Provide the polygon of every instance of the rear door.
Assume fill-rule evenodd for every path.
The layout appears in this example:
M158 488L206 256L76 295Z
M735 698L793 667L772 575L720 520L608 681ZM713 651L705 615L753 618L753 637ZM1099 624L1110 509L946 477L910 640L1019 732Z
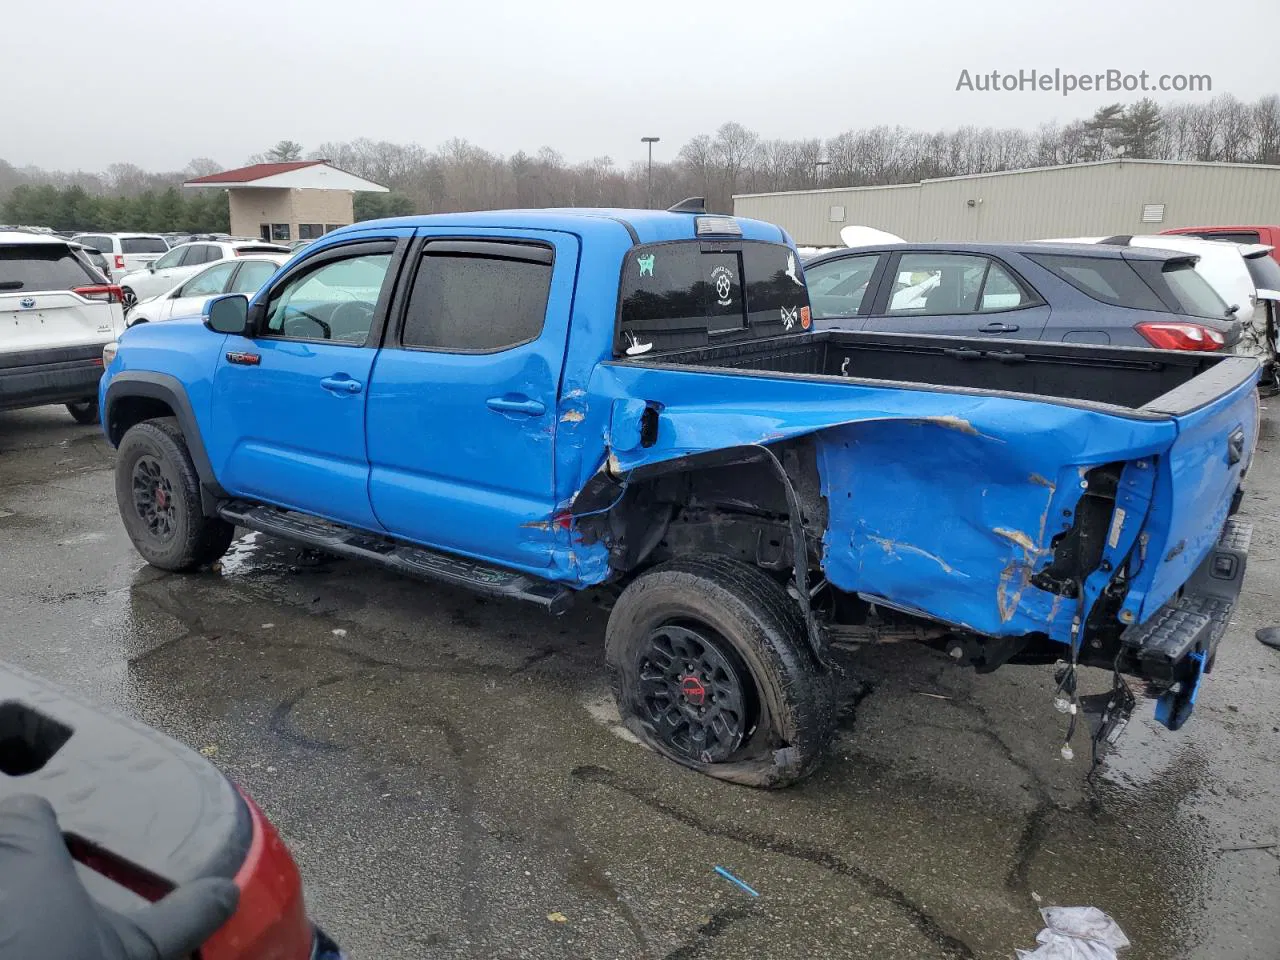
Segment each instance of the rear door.
M110 295L88 268L64 243L41 243L0 245L0 353L14 353L68 346L99 345L112 340L123 326L120 306L107 299Z
M398 261L395 233L384 239L357 240L329 247L297 263L254 299L266 310L262 329L254 337L228 336L214 376L211 430L205 442L217 474L231 494L302 511L371 530L381 529L368 503L369 464L365 444L365 417L370 375L388 308Z
M863 329L889 332L1034 340L1039 338L1049 318L1050 308L1036 292L1005 263L984 255L946 252L913 251L894 254Z
M369 496L378 520L397 536L514 567L545 571L557 539L566 536L548 521L555 508L554 456L559 386L573 298L579 243L572 235L546 231L420 229L423 240L405 267L407 299L377 361L368 403Z

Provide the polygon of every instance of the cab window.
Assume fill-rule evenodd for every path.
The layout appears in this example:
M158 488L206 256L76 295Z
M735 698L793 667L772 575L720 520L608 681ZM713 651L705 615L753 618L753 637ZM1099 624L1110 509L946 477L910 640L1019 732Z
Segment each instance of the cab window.
M326 261L313 269L296 274L274 290L268 303L265 335L287 339L332 341L350 344L364 344L368 338L380 293L391 261L391 252L358 255Z

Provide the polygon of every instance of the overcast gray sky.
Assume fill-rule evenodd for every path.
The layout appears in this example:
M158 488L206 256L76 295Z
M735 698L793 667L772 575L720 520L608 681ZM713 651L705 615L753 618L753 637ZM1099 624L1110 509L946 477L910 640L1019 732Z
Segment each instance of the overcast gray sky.
M641 135L662 136L654 157L667 158L688 138L734 119L768 137L832 136L846 129L885 123L932 130L965 124L1027 126L1085 116L1104 103L1137 98L1137 93L957 93L959 71L1107 71L1212 75L1213 91L1249 100L1280 90L1272 47L1280 36L1280 1L1248 0L1208 5L1204 0L955 0L786 2L782 0L453 0L127 0L3 0L5 64L0 85L0 157L14 164L98 171L113 162L133 162L150 169L177 169L199 155L233 166L284 137L315 145L362 136L433 146L458 136L501 154L551 145L573 161L606 154L622 167L644 156ZM1151 94L1160 102L1204 98L1206 94Z

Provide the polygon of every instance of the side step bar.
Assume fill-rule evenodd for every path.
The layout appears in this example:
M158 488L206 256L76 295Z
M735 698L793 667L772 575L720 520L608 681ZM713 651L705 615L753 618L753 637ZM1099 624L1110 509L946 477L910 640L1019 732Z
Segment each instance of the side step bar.
M239 501L229 501L219 505L218 513L221 518L237 526L255 530L340 556L368 561L410 576L438 581L492 596L531 602L556 615L563 613L572 601L573 591L557 584L522 573L423 548L305 514Z

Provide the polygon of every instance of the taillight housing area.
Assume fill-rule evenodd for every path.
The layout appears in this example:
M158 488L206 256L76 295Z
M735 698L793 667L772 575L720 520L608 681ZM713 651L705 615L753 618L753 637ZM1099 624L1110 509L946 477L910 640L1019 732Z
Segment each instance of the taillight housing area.
M71 292L89 300L112 303L123 303L122 287L115 285L91 285L77 288L73 288Z
M1179 321L1152 321L1137 324L1136 329L1152 346L1162 349L1200 351L1215 351L1225 347L1225 336L1218 331L1198 323Z
M122 270L125 269L125 257L121 254L113 254L114 268L118 270Z

